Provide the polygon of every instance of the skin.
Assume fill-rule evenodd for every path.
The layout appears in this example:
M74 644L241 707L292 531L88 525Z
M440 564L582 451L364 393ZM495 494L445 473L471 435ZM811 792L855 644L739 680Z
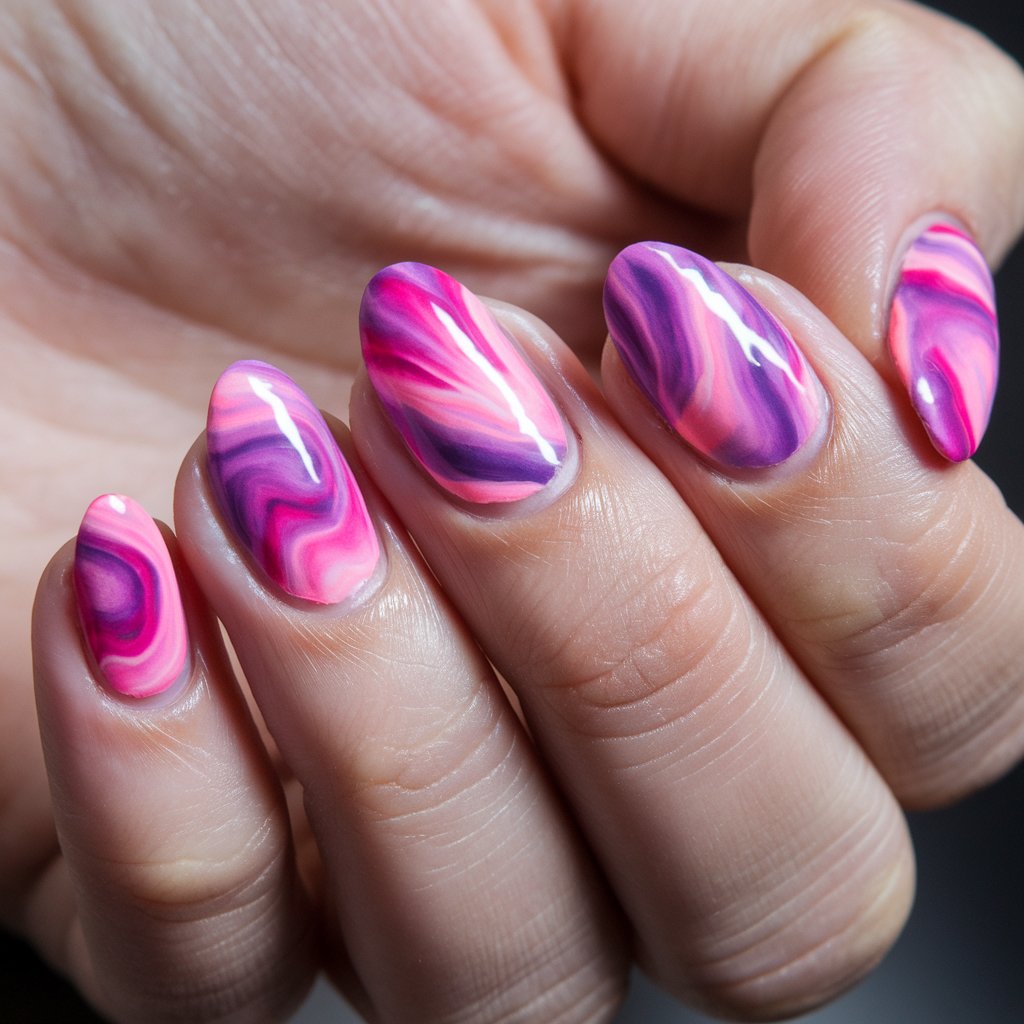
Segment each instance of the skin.
M426 509L415 537L447 593L440 599L414 562L393 600L419 594L415 623L430 634L390 660L437 654L428 677L464 679L469 751L484 734L521 753L519 799L546 823L524 861L523 891L553 863L571 895L530 917L540 934L597 936L565 943L551 976L524 960L520 987L494 963L476 977L501 1012L583 1006L584 1019L607 1019L625 975L624 934L658 981L683 998L722 1012L775 1016L821 1002L868 970L896 936L910 900L912 864L897 804L940 805L998 776L1019 757L1024 732L1019 685L1021 528L977 469L942 464L902 403L883 349L886 301L900 247L919 219L940 210L966 224L993 263L1009 248L1024 219L1024 87L1015 65L970 32L912 6L792 2L763 24L725 9L655 2L621 25L621 4L443 4L426 24L393 2L315 10L275 4L110 7L25 2L0 12L0 113L11 142L0 155L0 330L7 359L4 437L26 439L3 450L5 560L0 875L2 916L115 1020L216 1019L288 1012L319 962L379 1020L455 1019L483 995L468 984L437 991L414 938L389 976L378 953L451 913L443 895L410 913L408 895L429 860L402 859L401 806L353 802L354 847L324 824L367 779L393 779L397 765L354 758L356 776L317 776L397 703L364 704L340 739L317 734L317 709L302 697L282 702L280 676L256 646L239 652L287 770L257 737L210 637L198 640L212 665L180 740L205 771L220 764L225 793L245 793L232 842L197 863L234 865L236 875L90 873L85 865L139 852L137 836L113 851L72 812L107 788L78 736L83 666L66 595L67 549L44 579L37 622L41 718L56 789L52 807L35 729L26 638L33 581L99 490L125 490L168 519L171 480L203 420L207 385L235 357L271 358L331 410L341 410L356 366L355 310L364 281L390 259L423 259L541 316L592 367L602 344L599 285L613 253L633 239L659 236L773 272L803 294L759 273L748 282L799 338L837 405L836 433L796 475L732 487L678 450L608 356L604 404L567 348L518 311L503 317L590 445L561 523L549 508L481 529L427 488L363 387L352 411L359 453L397 511ZM593 646L563 647L553 587L508 605L542 552L545 577L564 579L563 530L655 626L680 599L693 636L715 636L727 619L774 665L765 703L730 687L738 666L691 665L713 716L667 748L714 760L714 737L748 736L750 765L778 765L761 804L778 831L749 855L744 789L719 805L697 785L660 832L662 798L649 747L632 746L621 765L589 761L620 780L607 800L571 764L616 721L601 710L674 684L682 636L630 634L611 652L595 617ZM276 937L240 966L207 1005L188 1001L163 928L138 906L198 906L191 943L211 942L215 918L250 879L273 877ZM309 662L301 628L251 582L205 499L197 453L182 470L176 518L186 556L227 627L259 637L275 622L298 664ZM277 773L304 782L331 903L321 922L311 924L294 864L315 865L301 818L290 824ZM409 700L388 746L465 794L449 763L418 755L440 724ZM522 694L539 756L506 711L488 725L495 689L470 647L473 635ZM142 992L92 938L116 925L161 984ZM140 745L138 720L94 701L81 709L114 751ZM632 494L648 494L650 559L607 558L637 540L621 532ZM631 850L608 837L638 835L670 868L662 886L628 874ZM940 625L975 654L967 680L932 651L927 635ZM704 580L706 600L691 604L648 568L667 554L683 580ZM817 915L809 908L844 872L849 857L864 871ZM640 677L596 675L600 663L628 666L640 649L650 657ZM838 808L804 844L801 815L817 804ZM171 836L197 812L186 798L161 821ZM153 801L129 788L113 827ZM587 722L558 712L570 692L586 697ZM358 905L344 885L356 867L372 880ZM55 812L68 850L86 851L70 867L56 847ZM195 850L168 849L154 862L196 863ZM793 572L791 587L760 589L782 565ZM783 849L794 866L776 878L768 851ZM645 722L618 721L625 733L658 741ZM724 837L690 846L679 866L680 834ZM823 519L841 522L845 544L814 528ZM211 800L199 818L216 835L220 808ZM347 646L328 630L330 672ZM172 756L150 787L174 788ZM696 884L726 858L724 885ZM308 937L320 925L329 938L323 955ZM550 796L555 783L568 795L568 814ZM879 516L892 507L913 507L913 518ZM836 481L852 496L836 514ZM943 87L952 61L959 87ZM423 692L400 678L395 693Z

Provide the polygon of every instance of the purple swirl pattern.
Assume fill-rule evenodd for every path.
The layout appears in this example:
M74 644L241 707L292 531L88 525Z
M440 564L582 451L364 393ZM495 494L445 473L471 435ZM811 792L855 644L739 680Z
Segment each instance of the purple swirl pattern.
M947 223L937 223L929 227L913 242L904 257L891 306L888 341L895 365L914 406L935 448L950 461L960 462L973 456L988 425L998 378L999 334L992 277L981 253L969 236Z
M825 392L787 330L736 281L707 260L687 250L667 244L644 242L627 247L612 261L605 285L604 307L611 338L636 384L680 436L700 453L729 469L758 469L777 465L793 455L817 430L826 411Z
M379 542L360 490L321 414L295 382L281 371L260 361L241 361L230 366L219 378L211 395L207 426L207 443L211 485L219 505L230 526L268 577L289 595L318 604L335 604L354 594L372 575L380 557Z
M86 639L105 681L119 694L141 699L164 692L183 676L188 658L188 638L181 598L173 567L163 538L150 516L131 498L108 493L92 502L82 520L76 543L73 576L75 594Z
M512 502L537 492L552 479L566 458L567 438L564 423L554 403L482 302L460 283L437 269L418 263L402 263L381 270L368 285L362 301L360 321L364 359L375 391L411 451L434 480L454 495L474 503Z

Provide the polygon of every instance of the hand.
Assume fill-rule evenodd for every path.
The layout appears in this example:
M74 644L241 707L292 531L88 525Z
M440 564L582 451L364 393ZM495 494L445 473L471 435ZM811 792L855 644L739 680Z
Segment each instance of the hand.
M760 272L739 272L749 291L685 249L642 243L613 262L605 299L614 341L603 368L609 410L572 354L526 313L497 306L499 320L528 356L525 364L479 301L442 273L407 263L376 276L362 305L364 354L375 394L361 380L354 396L353 429L360 460L390 503L363 477L366 505L316 410L288 378L262 363L236 363L215 386L207 431L184 463L176 494L185 621L158 533L129 499L99 499L84 520L74 560L75 593L98 666L90 671L77 627L69 545L42 580L35 626L38 698L59 827L77 896L73 965L84 989L113 1019L272 1019L291 1006L320 962L372 1020L609 1019L621 992L629 950L672 993L729 1015L779 1016L827 999L870 969L898 932L912 897L913 859L895 794L921 802L958 792L964 776L998 771L1024 730L1015 672L1024 531L975 466L944 463L873 368L803 297ZM294 862L285 801L235 688L199 588L228 632L262 716L301 788L321 861L307 905ZM712 396L698 418L658 418L687 386L685 367L707 363ZM533 743L475 646L474 637L515 690ZM1000 694L1000 715L958 713L951 727L944 708L979 705ZM743 332L756 333L758 362L729 358ZM142 633L109 621L142 607Z
M1017 79L996 53L945 23L915 14L854 19L855 11L830 5L820 27L800 13L802 49L772 50L770 32L791 38L784 17L761 31L756 48L733 31L734 48L698 46L708 22L696 15L678 34L697 53L781 53L762 80L728 82L739 92L720 119L698 89L677 89L650 71L678 67L688 48L634 75L626 60L599 59L602 46L637 54L642 22L622 28L597 17L580 36L570 20L555 19L556 55L528 43L548 36L545 20L501 26L513 58L493 59L492 15L471 14L419 28L438 37L417 48L359 10L310 25L291 8L259 10L273 27L220 6L225 34L181 4L160 20L144 8L104 25L102 13L80 8L65 22L36 6L6 15L11 59L4 115L18 144L4 152L4 298L12 371L7 436L30 439L10 464L24 485L8 493L9 535L19 537L6 590L8 649L22 650L29 591L37 569L97 489L131 490L158 513L167 506L166 480L201 416L203 382L234 357L285 349L285 361L328 407L337 409L352 349L338 346L364 278L387 258L414 255L453 269L479 288L519 301L555 322L579 350L593 351L601 334L594 295L608 260L621 243L643 235L678 237L711 254L750 258L798 283L871 357L878 356L888 274L902 230L920 213L944 208L968 223L992 260L998 258L1019 225ZM8 756L5 843L6 916L64 965L60 866L41 872L55 851L42 774L28 722L27 655L7 661L4 737ZM902 89L907 99L883 104L888 126L871 123L872 139L919 139L914 147L865 146L860 109L878 109L872 91ZM910 45L897 59L850 60L889 24L901 30ZM619 76L648 90L639 102L609 103L599 93ZM928 87L928 75L941 76L952 51L967 64L954 93ZM570 70L581 94L582 132L565 110L562 69ZM443 141L425 151L419 119L427 108L444 112L429 128ZM941 98L942 127L932 139L924 112ZM494 148L463 146L464 131L485 130ZM641 180L623 177L601 158L591 139ZM750 166L759 152L757 200L751 211ZM42 65L52 91L35 90L31 70ZM711 209L718 217L693 216L672 199ZM693 137L705 139L702 165L690 161ZM670 199L652 200L644 181L669 189ZM654 18L645 26L662 41L672 40ZM847 87L863 66L878 77ZM888 198L885 209L863 199L874 190ZM282 60L261 59L260 45L276 49ZM835 188L848 169L857 189ZM110 408L118 409L117 435L111 438ZM40 375L40 351L56 353ZM628 131L649 132L646 150ZM806 62L797 89L783 89ZM57 427L38 414L59 409ZM702 69L712 82L724 62ZM1006 104L973 101L992 92ZM658 116L674 131L651 129ZM174 367L159 357L174 347Z

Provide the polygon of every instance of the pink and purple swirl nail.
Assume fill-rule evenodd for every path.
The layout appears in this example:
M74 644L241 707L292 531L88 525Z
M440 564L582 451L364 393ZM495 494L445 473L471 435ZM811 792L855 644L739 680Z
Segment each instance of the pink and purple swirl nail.
M357 484L320 412L290 377L270 365L255 361L233 363L220 377L211 394L207 427L207 444L211 485L220 507L231 528L269 578L290 596L321 604L335 604L352 595L372 576L381 555L378 538Z
M999 336L992 277L980 250L964 232L946 223L937 223L924 230L905 253L892 302L889 327L889 346L899 374L936 450L953 462L965 461L977 450L989 420L998 377Z
M660 413L693 448L727 469L759 469L777 465L795 454L820 427L827 405L822 387L788 331L736 281L712 263L681 247L646 241L627 247L611 262L603 302L612 341L635 382Z
M164 692L183 676L188 658L188 639L183 608L174 570L162 535L149 515L133 500L123 495L109 494L96 499L87 510L80 527L75 550L73 581L81 620L90 649L107 684L118 693L139 699Z
M411 451L435 481L454 495L474 503L512 502L540 491L555 475L566 459L567 437L563 419L546 391L482 302L460 283L437 269L416 262L390 266L375 276L364 293L360 321L364 359L375 391Z

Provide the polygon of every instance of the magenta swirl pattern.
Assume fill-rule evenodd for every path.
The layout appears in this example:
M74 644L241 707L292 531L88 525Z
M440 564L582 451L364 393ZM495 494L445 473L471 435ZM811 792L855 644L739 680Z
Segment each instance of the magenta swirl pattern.
M263 362L243 361L230 366L213 387L206 430L211 486L226 520L267 576L289 595L319 604L335 604L352 595L372 576L380 557L379 542L361 492L321 414L295 382L279 370Z
M152 519L135 501L122 495L109 494L97 498L87 509L78 533L73 570L74 589L85 636L104 679L118 693L138 699L164 692L183 676L188 658L188 640L184 613L175 574L164 540Z
M707 260L687 250L667 244L644 242L627 247L612 262L605 285L604 307L611 338L634 381L659 412L694 449L726 468L759 469L779 464L793 455L818 430L827 407L823 389L787 330L736 281Z
M934 447L946 458L955 462L966 460L976 451L988 424L998 378L999 335L992 277L981 253L968 235L948 224L940 223L928 227L907 250L892 301L888 343L899 374Z
M422 264L406 263L387 267L372 279L363 297L360 320L364 359L376 394L413 454L436 482L456 496L475 503L509 502L532 495L549 483L566 459L567 437L564 423L552 400L482 302L474 294L443 272Z

